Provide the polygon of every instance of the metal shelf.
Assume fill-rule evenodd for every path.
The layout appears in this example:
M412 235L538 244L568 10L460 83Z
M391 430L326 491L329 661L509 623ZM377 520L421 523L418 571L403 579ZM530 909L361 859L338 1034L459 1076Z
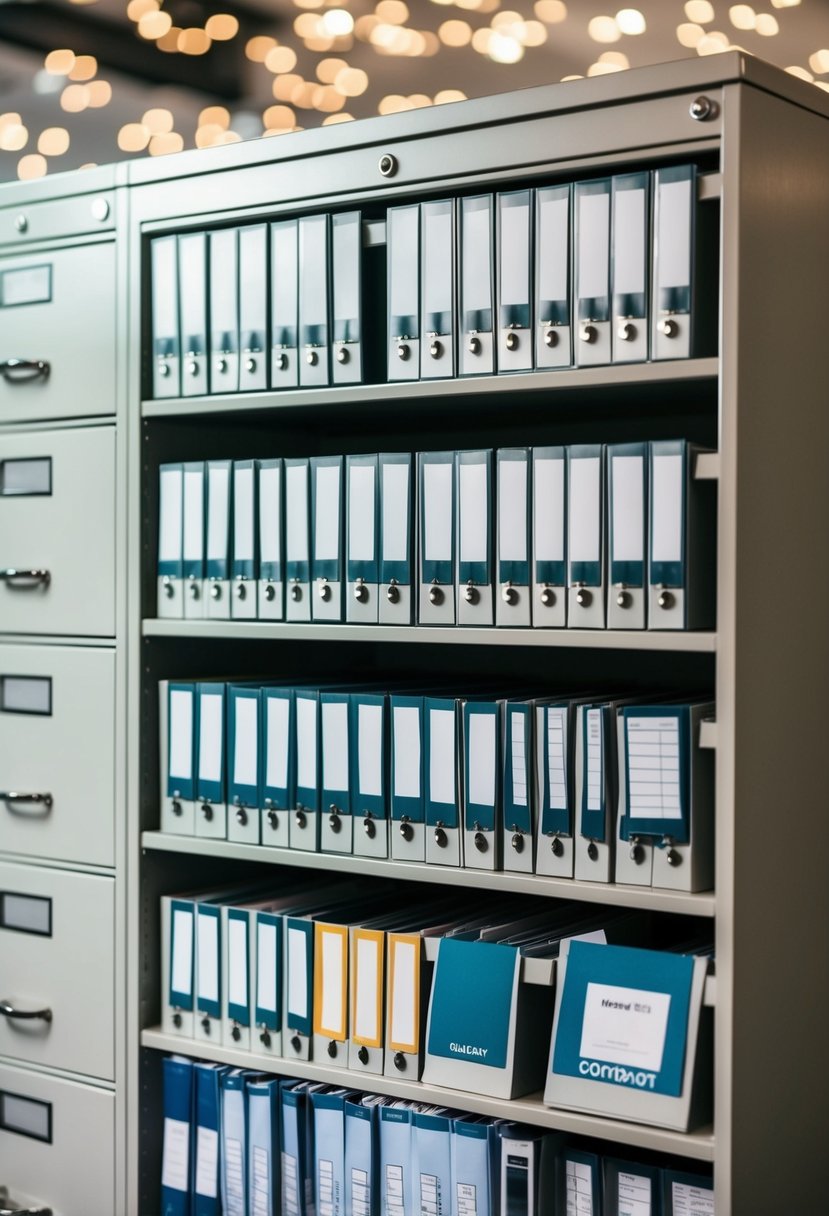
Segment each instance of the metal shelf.
M671 385L716 379L719 374L719 358L708 358L580 368L427 381L333 386L317 389L301 389L142 401L142 417L157 418L309 407L354 407L422 400L478 398L487 395L504 393L543 396L546 407L553 404L555 393L581 393L623 387Z
M181 620L147 618L142 623L142 636L204 639L414 643L441 643L459 645L522 646L556 648L585 648L601 650L714 653L717 647L716 632L599 630L474 627L410 626L269 622L265 621Z
M713 1161L715 1144L713 1129L709 1127L690 1133L639 1125L603 1117L560 1110L545 1106L538 1095L512 1100L497 1099L395 1078L390 1078L312 1062L289 1060L182 1038L154 1028L141 1032L141 1043L144 1047L282 1075L354 1088L439 1105L448 1105L473 1112L620 1143L632 1147L671 1153L700 1161Z
M716 911L716 895L712 892L695 894L618 884L609 884L579 880L441 866L424 863L362 857L345 854L321 853L217 840L145 830L141 836L142 849L314 869L336 870L341 873L371 875L416 882L469 887L479 890L517 893L580 900L591 903L713 918Z

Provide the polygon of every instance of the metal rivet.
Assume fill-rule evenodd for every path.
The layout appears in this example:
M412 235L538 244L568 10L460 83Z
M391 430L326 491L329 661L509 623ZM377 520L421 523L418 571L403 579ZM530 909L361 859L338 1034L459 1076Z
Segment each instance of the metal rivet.
M435 359L439 358L443 352L443 344L438 340L434 340L430 343L429 352L431 357Z
M598 335L598 331L594 325L586 324L580 328L579 336L581 341L590 344L596 341Z
M110 205L106 198L98 198L92 201L91 210L92 217L101 222L105 221L109 217L110 211Z
M194 360L190 360L187 364L187 370L190 375L194 376L198 374L198 363Z
M542 605L547 607L555 605L556 597L554 591L549 587L544 587L540 593L540 601Z
M245 826L248 821L248 814L246 810L240 807L236 812L236 818L240 826Z
M272 602L276 597L276 587L272 584L268 584L265 589L265 597L268 602Z
M369 811L364 819L363 825L366 836L370 839L374 838L376 834L376 827L373 819Z
M207 822L212 821L214 812L212 806L208 803L204 803L201 808L204 817Z
M672 318L662 318L657 324L658 331L664 336L668 338L676 337L679 331L678 323Z
M361 580L354 586L354 598L360 603L366 603L369 597L368 589L363 581Z
M431 604L436 605L442 604L444 599L444 594L440 587L436 586L431 586L429 590L429 595L428 597Z
M350 356L348 349L342 345L336 349L336 359L338 363L343 364L348 363Z
M630 322L625 322L617 328L617 337L622 341L632 341L636 335L636 326Z
M468 352L473 355L477 355L481 353L482 348L482 344L479 338L475 336L471 336L468 341L467 346Z
M18 232L23 233L27 231L28 227L28 218L23 214L19 214L15 220L15 226Z
M364 1065L367 1065L369 1061L369 1053L366 1046L362 1045L357 1053L359 1062Z
M216 583L211 585L210 594L211 598L215 601L217 601L221 598L222 590L220 586Z
M588 589L581 587L577 590L576 597L576 601L579 606L584 607L589 607L592 602L593 595Z
M464 590L464 597L467 603L476 604L480 598L480 594L477 588L470 582L469 582Z
M551 841L551 850L554 856L558 858L562 856L564 852L564 846L560 838L556 837Z
M549 328L545 331L544 340L548 348L554 348L558 343L558 335L555 329Z
M403 816L400 821L399 830L400 834L403 838L407 842L412 840L414 833L410 820L408 816Z
M318 583L318 592L319 596L323 602L328 602L332 597L333 593L330 585L327 581L323 580Z
M689 109L690 116L697 121L704 121L710 117L714 111L714 103L707 97L703 95L694 99L691 103Z
M588 846L587 853L588 856L591 861L596 861L599 855L599 851L596 842L591 840Z
M386 596L387 594L387 599L390 603L395 604L400 601L400 592L398 586L392 583L387 589Z
M519 345L519 335L513 332L510 332L506 335L505 342L506 349L510 351L515 351Z
M306 363L310 366L316 366L319 357L317 352L313 350L309 350L306 354Z
M380 173L385 177L389 177L394 176L398 168L398 162L395 156L391 154L384 154L379 158L378 166Z
M255 372L257 366L256 359L250 356L246 361L245 366L246 371L251 373Z
M399 343L397 347L397 352L398 358L402 361L408 360L410 353L410 346L406 343Z
M517 590L508 582L502 589L502 598L505 603L513 607L518 602L519 596Z
M664 590L660 592L657 600L658 606L663 609L669 609L673 607L675 603L675 597L670 591Z

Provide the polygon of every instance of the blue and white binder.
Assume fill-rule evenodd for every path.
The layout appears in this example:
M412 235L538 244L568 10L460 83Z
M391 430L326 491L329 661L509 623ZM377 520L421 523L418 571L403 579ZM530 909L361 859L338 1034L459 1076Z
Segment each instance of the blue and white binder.
M299 337L300 351L299 382L302 387L317 387L329 384L329 287L328 278L330 231L330 222L327 213L299 218Z
M700 343L696 332L703 306L697 299L697 208L698 172L695 164L666 166L655 170L653 176L654 213L653 228L653 286L651 356L653 360L688 358L697 353ZM714 298L704 302L713 314L717 310Z
M529 448L503 448L496 452L497 483L496 494L496 534L497 590L495 602L495 623L499 626L513 626L530 627L532 620L530 582L531 554L531 458Z
M259 710L260 692L256 686L230 684L227 688L227 766L228 840L252 844L260 844L259 786L260 782L260 719Z
M195 906L192 899L164 896L161 902L162 1029L166 1033L192 1039L194 1034L195 980Z
M166 778L161 817L161 830L177 834L193 835L195 831L195 805L197 785L196 754L196 742L198 738L198 702L195 685L190 682L161 682L159 693L162 718L160 725L166 763L162 770Z
M222 1046L251 1050L252 1001L251 996L253 914L249 908L242 906L222 905L220 910L221 916L221 946L223 963L222 1008Z
M461 775L459 769L461 726L461 703L455 699L426 697L424 701L424 722L426 861L443 865L459 866L463 864L462 803Z
M321 692L320 697L320 734L321 790L320 849L325 852L351 854L353 843L353 824L351 800L350 763L352 748L350 738L350 694L338 692Z
M203 461L188 462L183 465L183 520L182 543L182 576L184 580L183 612L185 619L203 619L206 613L204 578L205 574L205 516L206 494L206 467Z
M575 802L577 819L574 876L579 879L607 882L612 880L615 846L615 827L618 780L617 722L618 706L611 702L594 702L577 706L575 726Z
M257 615L259 619L272 620L284 620L285 600L284 545L283 462L281 458L257 460L257 486L259 558L257 600Z
M286 599L285 620L295 622L306 622L311 620L311 488L310 461L306 458L284 458L285 493L285 567Z
M415 491L412 456L407 453L380 453L378 457L379 495L379 590L379 624L412 624L414 604L414 573Z
M662 1216L715 1216L715 1200L713 1176L709 1175L693 1174L679 1170L665 1168L662 1172Z
M350 761L353 828L353 851L354 855L386 858L389 854L389 807L388 803L389 735L389 698L384 694L359 693L353 692L350 696Z
M714 628L716 615L716 482L695 477L696 461L703 452L685 440L653 441L650 446L650 467L648 628L653 630Z
M253 966L254 1048L259 1053L277 1056L282 1056L284 966L284 917L272 911L256 910L253 943L254 962Z
M296 757L295 762L296 799L295 811L290 820L289 835L290 847L318 852L320 845L321 780L320 765L320 730L319 691L304 689L295 690L294 700Z
M221 1160L221 1191L223 1216L245 1216L248 1210L247 1171L247 1154L248 1136L246 1090L247 1076L252 1075L243 1069L231 1069L224 1073L220 1081L222 1105L220 1132Z
M578 703L564 700L538 703L535 707L537 782L539 792L536 855L536 872L553 877L573 878L574 873L575 831L575 725Z
M455 592L458 624L492 626L494 622L493 595L494 571L494 482L492 449L464 451L455 453L455 470L457 501L457 571Z
M194 1119L195 1143L192 1150L194 1156L191 1216L222 1216L220 1186L221 1077L228 1071L225 1066L197 1061L193 1065L195 1115Z
M345 1144L345 1105L352 1092L346 1089L325 1087L311 1093L312 1115L314 1123L314 1187L317 1212L322 1216L344 1216L346 1209Z
M211 342L209 383L211 394L234 393L239 390L239 291L238 268L238 228L215 229L209 233L209 262Z
M191 1216L191 1186L192 1152L191 1135L193 1123L193 1061L177 1056L163 1058L162 1065L163 1087L163 1130L160 1208L161 1216Z
M256 497L257 481L255 460L235 460L233 464L233 551L231 573L233 587L231 609L232 619L255 619L257 611L258 517Z
M184 475L182 463L160 465L159 471L159 530L157 572L157 614L159 618L178 619L184 616L183 568L183 519Z
M503 803L501 835L501 852L504 870L519 873L534 873L534 841L537 798L537 778L535 764L535 712L533 704L507 701L504 708L503 758L501 784Z
M212 460L207 462L206 551L206 614L209 619L229 619L231 615L230 586L232 504L232 460Z
M345 458L346 598L346 620L357 623L377 623L379 619L379 505L378 454L350 455Z
M565 627L567 620L567 448L559 446L532 448L532 623L534 627Z
M295 716L293 691L287 687L262 687L260 691L260 739L262 753L260 767L261 788L259 802L261 809L261 844L279 847L288 847L290 840L290 817L296 806L295 783Z
M604 1162L604 1210L615 1216L624 1216L628 1213L645 1216L663 1216L661 1201L661 1170L657 1166L619 1160L607 1157Z
M289 219L272 223L270 230L271 347L271 387L276 389L297 387L299 383L298 348L298 219Z
M175 397L180 395L180 349L178 299L177 237L174 235L154 238L151 243L153 371L152 391L155 399Z
M425 825L425 779L424 758L426 750L424 724L424 698L416 696L393 695L389 698L391 721L391 857L398 860L422 861L426 860Z
M416 204L389 208L387 212L387 260L388 354L387 373L389 381L418 379L420 361L420 206Z
M508 1216L531 1216L555 1211L555 1175L556 1157L562 1138L559 1134L511 1123L499 1124L500 1148L500 1196L501 1212Z
M331 294L332 300L332 339L333 345L332 384L362 383L363 377L362 263L362 216L360 210L331 215L332 272Z
M432 1107L424 1111L415 1111L413 1119L414 1205L413 1212L440 1213L454 1211L453 1202L451 1137L454 1112L442 1107Z
M178 235L178 292L182 363L181 394L184 398L206 394L208 386L208 358L209 338L207 308L208 303L207 280L207 234L203 232L191 232Z
M454 1212L459 1216L498 1216L499 1209L500 1155L501 1140L494 1121L485 1117L460 1116L453 1119L451 1141Z
M404 1216L415 1210L415 1201L413 1171L413 1103L401 1101L392 1101L379 1108L379 1216Z
M611 182L610 178L576 183L574 188L575 236L574 294L577 325L575 361L579 366L611 363L610 223L611 219Z
M310 1047L313 1030L314 966L314 922L302 916L285 916L284 921L284 946L283 950L284 966L283 1029L282 1043L283 1053L287 1059L310 1060Z
M497 244L496 277L498 301L497 353L496 360L498 372L528 371L533 369L532 297L533 293L533 261L532 248L533 226L533 192L529 189L497 194Z
M589 1152L565 1144L559 1154L557 1162L557 1185L556 1202L559 1210L579 1216L598 1216L603 1212L602 1159L597 1153Z
M194 1037L207 1043L218 1044L222 1039L222 983L226 960L225 953L222 948L222 932L220 902L207 899L201 899L194 902L195 955L194 977L195 999Z
M538 188L535 193L535 362L538 369L568 367L573 363L571 289L571 212L572 188L570 184Z
M567 625L571 628L606 628L606 611L605 554L606 544L605 509L605 448L599 444L569 446L567 459L568 523L567 555L568 589Z
M346 1099L345 1106L345 1216L360 1216L378 1211L379 1157L379 1111L388 1099L369 1095L355 1095Z
M491 374L495 371L494 319L495 315L495 281L494 268L495 246L495 211L493 194L461 198L459 205L460 236L459 372L464 375Z
M280 1084L281 1112L281 1211L299 1216L314 1216L314 1159L313 1120L311 1116L309 1097L309 1083L286 1080Z
M630 443L607 445L608 563L608 628L645 629L647 617L646 587L648 518L648 443Z
M312 620L339 621L343 620L343 596L345 577L344 563L343 492L343 456L319 456L310 459L312 516L311 554Z
M421 203L420 230L421 251L420 346L420 375L422 379L454 377L456 367L455 356L455 202L451 199Z
M419 623L426 625L454 625L456 621L455 590L455 545L456 497L455 452L427 452L418 454L419 510Z
M612 180L611 258L612 272L612 325L611 342L613 363L647 361L649 350L650 209L650 174L646 171L615 176Z
M239 310L240 356L239 385L240 391L262 390L268 388L268 228L266 223L242 226L239 231Z
M252 1216L281 1216L281 1196L280 1081L274 1078L262 1079L249 1079L246 1085L248 1132L247 1179L248 1213Z
M464 817L463 854L466 867L493 871L502 869L502 846L503 817L501 775L502 757L502 704L497 701L469 701L462 706L463 724L463 795Z

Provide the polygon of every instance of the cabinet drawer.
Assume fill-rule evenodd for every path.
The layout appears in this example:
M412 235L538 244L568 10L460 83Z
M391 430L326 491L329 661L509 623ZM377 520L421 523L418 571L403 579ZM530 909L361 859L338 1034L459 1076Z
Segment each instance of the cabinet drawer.
M114 771L115 655L110 650L57 646L0 644L0 851L48 859L110 866L114 864L115 779Z
M0 1064L0 1184L7 1188L11 1200L51 1207L54 1216L110 1216L119 1209L115 1202L114 1151L115 1094L72 1081Z
M0 999L19 1011L50 1011L51 1017L19 1019L0 1013L0 1056L112 1080L114 1065L114 882L108 878L13 863L0 863Z
M115 414L116 311L115 304L115 245L111 243L75 247L0 259L0 423Z
M0 434L0 626L5 633L113 636L115 616L114 557L115 521L115 429L110 427Z

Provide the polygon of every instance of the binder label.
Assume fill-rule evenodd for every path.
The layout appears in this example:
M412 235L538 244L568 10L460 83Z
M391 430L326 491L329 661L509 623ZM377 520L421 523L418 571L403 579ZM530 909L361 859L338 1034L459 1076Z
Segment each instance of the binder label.
M188 1193L189 1189L189 1122L165 1116L164 1124L162 1188Z
M217 1198L218 1180L218 1131L199 1124L197 1130L195 1185L195 1191L196 1195L212 1198Z

